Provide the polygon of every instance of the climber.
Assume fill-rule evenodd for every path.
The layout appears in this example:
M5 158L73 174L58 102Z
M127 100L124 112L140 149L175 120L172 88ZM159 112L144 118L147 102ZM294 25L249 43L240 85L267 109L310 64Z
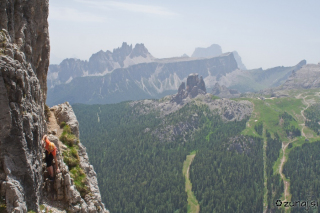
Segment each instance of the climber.
M55 166L57 175L60 171L58 167L58 161L56 157L57 148L56 147L54 143L50 142L47 135L44 135L42 140L41 142L43 147L46 149L45 154L45 159L47 166L47 170L49 174L50 178L50 180L53 180L54 178L53 168L52 164L53 158L55 161Z

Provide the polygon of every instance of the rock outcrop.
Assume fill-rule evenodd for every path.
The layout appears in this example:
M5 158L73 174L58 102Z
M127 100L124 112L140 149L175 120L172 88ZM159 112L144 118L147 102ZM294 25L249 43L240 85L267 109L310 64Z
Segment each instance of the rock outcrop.
M194 131L198 129L199 125L199 115L196 113L189 113L190 116L185 117L185 119L176 124L171 124L170 115L176 112L187 104L194 104L199 106L204 105L208 106L208 107L213 114L219 114L223 121L227 122L234 121L240 121L249 118L253 110L253 104L248 101L237 101L226 99L214 99L211 94L206 94L200 94L194 99L187 97L178 103L175 101L176 95L168 96L160 100L146 100L130 102L130 106L134 108L134 113L143 114L147 114L153 112L159 112L159 115L162 121L162 125L152 131L152 135L158 138L163 142L169 142L174 141L177 136L183 138L184 140L190 136ZM182 84L180 91L185 91ZM151 131L147 128L144 131L144 133Z
M188 98L186 97L192 98L196 97L199 94L206 94L206 89L205 84L203 80L202 75L199 80L198 74L194 73L195 74L190 74L187 79L187 85L186 87L184 82L179 86L178 90L178 94L173 97L171 101L179 104L183 101L182 100Z
M295 71L292 74L283 85L280 86L280 89L286 90L297 89L306 89L319 88L320 86L320 65L318 64L306 64L305 66L305 63L301 66L302 68Z
M67 101L66 103L62 104L59 105L52 108L54 112L58 124L64 122L68 125L70 126L71 130L76 137L79 138L79 124L71 106Z
M60 209L66 209L70 212L108 212L101 201L101 197L98 185L96 174L92 166L89 162L88 156L86 152L86 148L79 142L77 146L79 147L78 152L80 169L81 168L86 175L86 184L89 190L85 197L81 197L79 192L77 190L67 165L64 163L62 153L68 149L59 139L62 130L58 130L58 135L49 135L49 140L55 143L58 148L59 152L58 156L59 166L61 173L57 174L54 183L53 183L46 179L44 189L45 190L44 194L49 200L52 193L55 200L60 201ZM64 122L70 126L73 135L79 136L79 125L72 108L67 102L51 108L53 118L50 118L49 126L56 126L62 122ZM47 131L52 132L50 128Z
M27 212L27 210L38 210L41 197L42 171L42 151L40 145L41 137L45 131L44 110L44 106L46 99L46 82L47 70L49 63L49 43L48 24L47 20L48 14L48 0L42 0L16 1L11 0L6 0L0 2L0 97L0 167L1 199L5 199L7 212Z

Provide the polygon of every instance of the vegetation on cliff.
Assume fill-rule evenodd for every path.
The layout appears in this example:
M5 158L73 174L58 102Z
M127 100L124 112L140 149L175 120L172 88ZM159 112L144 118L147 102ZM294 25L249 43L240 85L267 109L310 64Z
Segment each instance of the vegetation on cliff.
M63 156L63 160L66 164L67 165L70 172L70 176L73 178L75 186L80 193L80 194L83 199L87 193L88 195L89 191L89 190L86 184L86 175L82 168L80 166L80 159L78 153L79 148L78 146L79 140L71 131L70 126L65 124L65 122L64 122L59 126L63 126L63 131L60 137L60 139L67 148L63 151L62 156Z

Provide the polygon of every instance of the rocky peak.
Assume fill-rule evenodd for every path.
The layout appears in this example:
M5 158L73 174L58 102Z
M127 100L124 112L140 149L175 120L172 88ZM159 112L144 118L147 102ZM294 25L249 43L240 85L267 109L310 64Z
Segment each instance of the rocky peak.
M178 94L173 97L172 101L177 103L181 103L182 100L188 97L190 98L194 98L195 97L199 94L206 94L206 89L205 84L201 75L200 80L197 73L193 73L193 74L188 75L186 87L185 84L185 82L182 82L178 90Z
M128 55L132 52L132 45L129 46L126 42L123 42L122 46L119 48L113 50L113 52L112 56L114 61L119 62L123 62Z
M187 91L190 92L191 92L194 87L196 87L206 93L206 91L205 84L201 75L200 80L197 73L192 73L194 74L190 74L187 79Z
M302 67L307 64L307 61L306 60L302 60L296 65L297 69L303 68Z
M147 49L144 45L145 44L140 43L142 44L136 44L130 55L130 58L132 58L141 56L145 58L150 54Z

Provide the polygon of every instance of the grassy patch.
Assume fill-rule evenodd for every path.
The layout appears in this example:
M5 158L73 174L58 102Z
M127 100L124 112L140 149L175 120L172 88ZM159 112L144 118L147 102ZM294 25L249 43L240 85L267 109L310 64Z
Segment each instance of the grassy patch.
M250 101L254 104L254 110L245 130L241 131L243 135L256 136L258 135L254 128L258 123L263 122L263 126L272 134L277 133L282 141L288 141L286 132L279 123L279 116L285 112L296 118L296 115L300 115L300 113L304 106L301 99L289 98L277 98L273 99L268 99L264 100L254 99L246 99ZM290 126L301 129L301 126L299 126L297 120L292 120L294 121L290 121Z
M220 97L213 95L211 97L212 100L216 100L221 98Z
M81 197L85 198L85 195L89 193L89 190L86 184L86 175L82 168L80 168L80 159L78 153L79 148L78 145L79 141L77 137L71 133L71 130L69 125L64 125L63 129L63 133L61 134L60 139L67 147L67 148L62 154L64 162L65 162L69 169L71 177L73 178L75 186L80 193Z
M74 135L71 132L70 126L68 125L64 125L63 129L63 133L61 134L60 139L64 144L71 147L78 144L79 143L79 139Z
M75 166L77 167L74 167L70 170L71 176L74 180L74 184L82 197L86 197L84 196L89 193L89 190L86 184L86 176L85 172L81 169L79 165Z
M66 126L66 122L61 122L60 124L60 128L64 128Z
M183 164L183 174L185 177L185 189L187 193L188 199L188 208L187 212L190 213L195 213L199 212L200 206L199 208L199 204L193 192L192 191L192 184L189 178L189 174L187 172L189 167L192 162L192 161L195 156L196 150L192 151L189 156L188 154Z

